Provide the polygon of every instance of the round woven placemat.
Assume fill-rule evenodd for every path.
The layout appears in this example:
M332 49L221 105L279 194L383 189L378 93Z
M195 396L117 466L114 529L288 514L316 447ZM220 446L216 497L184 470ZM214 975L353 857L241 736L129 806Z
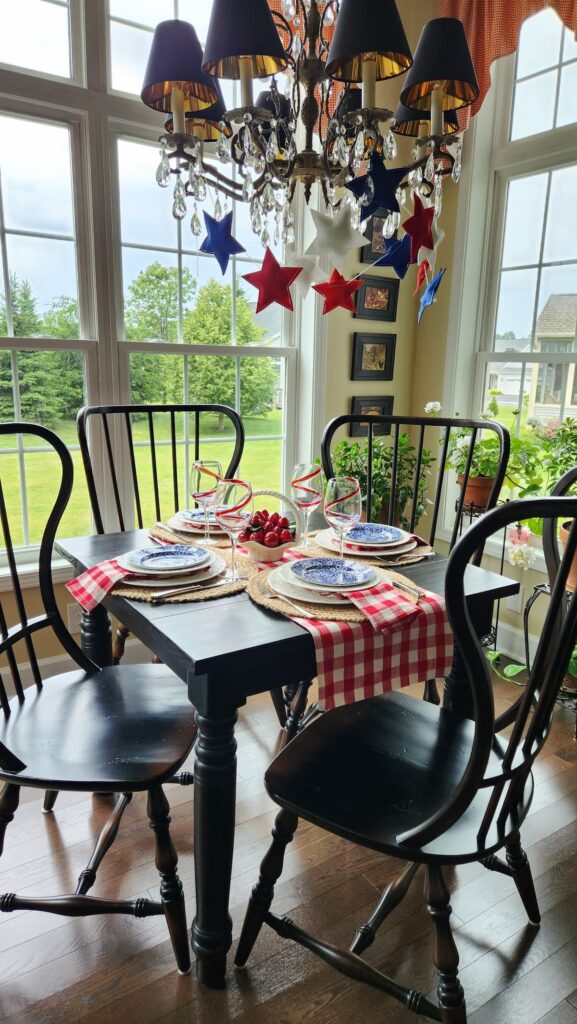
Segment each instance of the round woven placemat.
M246 589L249 596L258 604L272 611L291 617L303 617L320 620L356 622L367 621L365 614L351 603L344 603L340 605L321 605L300 599L286 600L280 595L276 595L268 583L268 577L275 567L259 572L249 580ZM396 580L415 586L407 578L398 573L392 571L387 573L391 580ZM407 600L412 601L417 599L404 592L403 597ZM300 615L295 606L301 608L307 615Z
M147 531L151 537L171 543L176 543L194 546L203 546L204 534L185 536L181 536L175 533L168 527L154 526ZM210 548L226 549L230 549L230 541L228 536L218 539L219 534L212 534L211 539Z
M170 597L159 598L158 594L162 592L162 588L141 588L119 584L113 589L113 595L149 603L185 603L220 598L241 592L246 589L249 582L258 572L256 565L246 556L237 554L236 558L237 568L246 578L238 580L237 582L213 586L205 585L200 590L189 593L176 594ZM230 568L232 556L231 551L220 550L219 554ZM217 576L214 583L218 583Z
M361 558L362 564L377 565L383 568L408 566L420 562L430 555L434 553L434 549L428 545L421 545L412 551L393 560L380 559L376 554L374 558L366 557ZM309 547L306 549L301 545L295 549L308 557L330 557L331 549L326 548L314 543L314 538L310 537L313 543L309 542ZM345 557L352 558L356 558L355 553L345 552ZM332 551L333 557L338 557L338 551Z

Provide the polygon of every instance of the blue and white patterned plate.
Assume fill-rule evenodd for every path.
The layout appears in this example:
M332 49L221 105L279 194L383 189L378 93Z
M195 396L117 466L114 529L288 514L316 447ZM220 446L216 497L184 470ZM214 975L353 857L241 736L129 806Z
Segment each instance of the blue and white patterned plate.
M194 569L208 562L211 556L209 551L201 547L192 547L188 545L174 545L170 547L160 547L138 549L124 554L124 561L132 568L141 572L163 572L179 570L183 572Z
M178 516L188 523L195 525L204 525L205 521L205 513L203 508L197 508L196 509L184 510L178 512ZM216 521L214 510L210 509L208 514L209 522L214 524Z
M393 526L376 523L359 523L346 534L346 542L358 544L375 545L387 545L398 544L409 539L409 535L404 531Z
M291 572L302 584L316 587L343 590L349 589L359 586L363 587L371 585L376 577L375 568L350 560L337 558L311 558L294 561L291 565Z

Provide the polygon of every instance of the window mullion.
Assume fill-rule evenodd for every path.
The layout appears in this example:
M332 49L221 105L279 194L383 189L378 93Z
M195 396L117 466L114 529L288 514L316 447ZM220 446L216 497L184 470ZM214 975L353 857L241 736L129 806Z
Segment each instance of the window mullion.
M18 434L17 440L20 491L22 512L23 544L30 545L28 506L24 450L22 435ZM11 359L14 411L16 422L23 422L20 397L20 390L18 360L18 355L17 351L11 351Z

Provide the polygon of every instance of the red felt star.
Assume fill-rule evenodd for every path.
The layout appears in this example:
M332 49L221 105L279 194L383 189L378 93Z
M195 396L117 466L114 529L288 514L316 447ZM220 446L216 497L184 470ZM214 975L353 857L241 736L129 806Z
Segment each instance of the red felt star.
M243 275L244 279L258 289L259 293L256 310L256 314L275 302L292 311L293 305L290 287L294 281L302 271L302 267L282 267L267 246L261 270Z
M428 281L428 274L430 270L430 266L428 260L425 258L419 266L417 274L416 287L413 296L416 296L418 292L424 281Z
M348 280L341 275L335 268L329 281L319 284L313 285L313 289L324 297L323 316L338 307L342 307L355 313L355 303L352 295L361 287L361 281L357 279L353 280Z
M432 233L432 225L435 214L434 207L426 208L419 197L415 192L414 197L414 211L412 216L402 225L405 231L411 237L411 263L417 262L418 253L421 246L430 249L434 249L434 241Z

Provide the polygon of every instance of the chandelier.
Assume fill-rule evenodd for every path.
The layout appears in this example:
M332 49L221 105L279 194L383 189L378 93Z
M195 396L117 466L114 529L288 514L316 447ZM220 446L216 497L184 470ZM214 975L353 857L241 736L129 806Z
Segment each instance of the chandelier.
M319 186L328 216L348 204L353 226L359 226L378 203L388 211L383 234L390 239L398 228L407 186L441 213L443 177L459 180L462 151L456 110L472 104L479 91L462 23L453 18L437 18L425 25L413 60L395 0L245 0L214 0L204 54L193 25L179 20L164 21L156 27L142 91L143 102L166 115L157 183L166 189L174 180L173 214L178 220L188 216L187 199L192 201L191 230L196 237L203 233L198 206L211 198L216 221L227 213L229 199L249 204L252 229L266 247L272 239L294 245L294 216L291 203L299 186L308 204L315 184ZM407 72L395 111L376 106L376 83ZM416 137L410 163L390 174L397 152L395 134ZM240 82L240 107L226 111L218 78ZM253 79L268 79L267 87L254 98Z

